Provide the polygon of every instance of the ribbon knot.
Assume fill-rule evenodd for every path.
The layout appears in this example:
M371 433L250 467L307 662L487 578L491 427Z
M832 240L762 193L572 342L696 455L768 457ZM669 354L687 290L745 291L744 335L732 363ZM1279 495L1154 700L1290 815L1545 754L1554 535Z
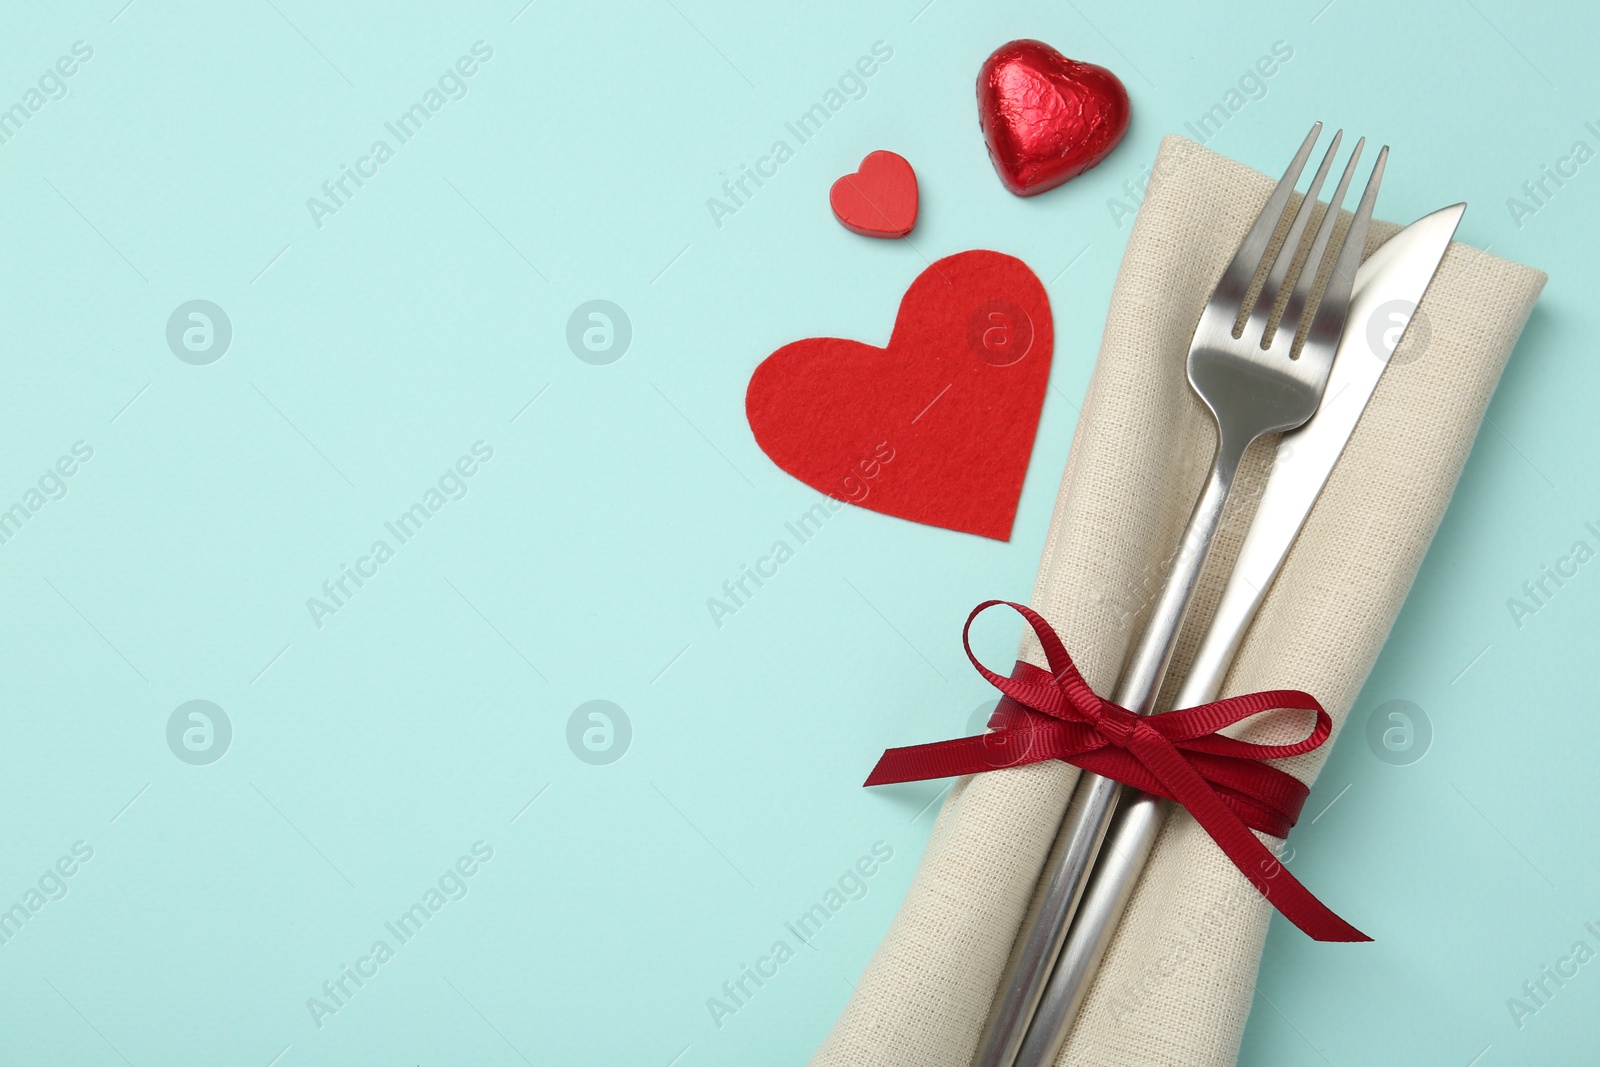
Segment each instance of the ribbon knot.
M1093 718L1094 725L1110 742L1120 748L1128 748L1141 719L1130 711L1119 706L1103 701Z
M1302 781L1262 761L1301 755L1322 745L1331 734L1331 718L1312 695L1296 690L1276 690L1243 695L1144 718L1095 694L1075 666L1058 635L1043 617L1021 604L991 600L976 606L964 626L963 645L976 670L1003 694L986 734L885 751L866 782L868 786L968 774L1056 759L1178 803L1196 819L1245 877L1290 921L1318 941L1369 941L1368 937L1335 915L1289 873L1251 830L1286 838L1310 791ZM1050 670L1019 661L1008 679L979 663L969 644L972 622L985 610L1004 603L1022 615L1038 637ZM1219 733L1223 728L1274 709L1315 712L1315 725L1303 740L1278 746L1247 742Z

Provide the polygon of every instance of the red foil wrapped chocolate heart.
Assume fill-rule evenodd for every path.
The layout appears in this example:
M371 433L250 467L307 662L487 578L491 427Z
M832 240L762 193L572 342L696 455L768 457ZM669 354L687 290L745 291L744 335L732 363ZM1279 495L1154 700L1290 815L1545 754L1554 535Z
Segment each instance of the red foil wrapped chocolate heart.
M1022 39L1001 46L982 64L977 83L979 118L993 164L1007 190L1019 196L1032 196L1055 187L1097 165L1123 138L1130 120L1130 101L1123 83L1108 69L1070 59L1040 41Z

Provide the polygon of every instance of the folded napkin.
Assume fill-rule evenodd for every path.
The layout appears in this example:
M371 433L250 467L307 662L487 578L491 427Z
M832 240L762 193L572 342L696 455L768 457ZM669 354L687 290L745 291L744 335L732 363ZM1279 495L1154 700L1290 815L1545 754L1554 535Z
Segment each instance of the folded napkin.
M1181 138L1164 140L1120 269L1096 366L1066 466L1031 603L1060 634L1091 687L1109 695L1205 477L1216 439L1213 421L1187 385L1184 360L1200 308L1276 181ZM1222 695L1290 686L1312 692L1341 727L1386 638L1452 494L1503 366L1546 279L1543 273L1452 243L1422 304L1430 329L1409 331L1240 648ZM942 808L907 897L813 1065L967 1066L1079 772L1054 761L958 779ZM1058 1064L1233 1064L1237 1057L1271 909L1185 811L1168 820ZM1167 701L1210 618L1273 458L1269 439L1248 453L1169 676ZM1277 764L1307 782L1314 780L1331 745ZM1254 741L1287 738L1280 722L1243 735ZM1400 227L1374 221L1368 254ZM1028 631L1021 657L1043 666L1042 652Z

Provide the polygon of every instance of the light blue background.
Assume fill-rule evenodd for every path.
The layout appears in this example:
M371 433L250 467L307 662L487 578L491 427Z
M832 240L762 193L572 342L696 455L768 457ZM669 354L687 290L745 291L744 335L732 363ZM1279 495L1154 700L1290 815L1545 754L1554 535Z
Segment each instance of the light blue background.
M858 785L882 747L960 734L988 693L959 650L960 621L980 598L1026 599L1126 236L1106 202L1279 40L1294 54L1211 146L1273 171L1316 117L1394 146L1379 213L1401 221L1465 198L1462 239L1551 272L1435 546L1294 837L1297 873L1378 941L1362 948L1315 945L1275 919L1242 1056L1244 1064L1547 1063L1592 1060L1600 963L1590 963L1519 1029L1505 1004L1600 919L1593 669L1600 562L1518 629L1505 602L1600 520L1594 408L1599 161L1516 225L1506 202L1600 120L1594 9L1563 3L1017 4L946 0L758 8L716 0L408 6L111 1L6 9L0 40L0 108L15 102L80 39L94 55L0 150L1 508L14 503L79 439L94 456L1 550L0 905L18 899L78 840L94 854L0 951L0 1059L15 1064L781 1064L802 1062L830 1027L911 879L943 782L868 792ZM778 344L814 334L885 341L899 295L929 259L976 246L1018 254L1048 283L1058 331L1051 386L1011 543L1002 544L846 508L720 629L705 605L817 498L769 463L753 442L741 405L750 370ZM1134 98L1132 131L1100 169L1047 196L1021 201L998 185L976 129L973 78L991 48L1027 35L1118 71ZM831 220L826 187L878 147L904 153L920 174L923 213L910 241L874 243ZM478 440L494 450L467 487L319 629L305 605ZM494 57L320 229L305 204L480 39ZM894 859L737 1013L716 1026L706 1004L880 840ZM720 228L705 203L880 40L894 58ZM319 1029L306 1005L478 840L494 858ZM1433 721L1432 751L1409 767L1375 759L1360 727L1387 699L1413 700ZM582 363L565 344L567 316L593 298L624 307L635 337L619 363ZM167 316L191 298L217 302L235 331L221 361L193 367L167 348ZM221 705L235 732L223 759L192 767L167 748L167 718L192 698ZM589 766L568 749L567 718L592 698L622 706L634 735L620 762ZM996 625L980 652L1007 663L1016 634Z

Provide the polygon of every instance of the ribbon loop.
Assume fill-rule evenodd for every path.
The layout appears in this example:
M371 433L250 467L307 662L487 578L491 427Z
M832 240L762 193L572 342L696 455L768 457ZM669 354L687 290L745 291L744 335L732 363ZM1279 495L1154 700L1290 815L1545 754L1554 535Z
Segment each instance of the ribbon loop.
M969 774L1057 759L1182 805L1198 821L1245 877L1290 921L1318 941L1369 941L1368 937L1335 915L1290 874L1250 830L1284 838L1294 825L1309 791L1302 781L1262 761L1299 755L1321 746L1331 734L1332 720L1312 695L1296 690L1276 690L1244 695L1143 718L1097 695L1079 673L1059 636L1040 614L1021 604L991 599L974 608L963 630L963 646L977 671L1003 694L987 734L885 751L866 782L868 786ZM1023 616L1039 640L1049 671L1020 660L1007 678L984 667L970 647L970 628L979 614L996 605L1007 605ZM1305 738L1289 744L1269 745L1243 741L1217 732L1224 728L1275 709L1314 712L1316 721Z

